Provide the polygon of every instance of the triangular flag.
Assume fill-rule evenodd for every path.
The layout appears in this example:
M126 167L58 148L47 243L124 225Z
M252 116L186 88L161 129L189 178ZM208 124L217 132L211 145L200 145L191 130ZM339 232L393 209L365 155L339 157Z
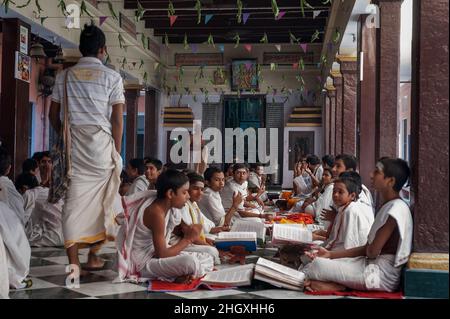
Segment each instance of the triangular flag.
M313 13L313 19L315 19L319 14L320 16L321 10L314 10Z
M305 54L307 51L307 43L300 43L300 46Z
M280 11L278 15L275 19L275 20L279 20L283 18L283 17L286 13L286 11Z
M276 64L274 63L270 63L270 70L272 71L276 69Z
M105 16L100 16L99 19L99 26L103 26L101 25L106 21L107 17Z
M245 25L250 15L250 13L243 13L243 22Z
M250 44L245 44L244 46L247 51L250 52L251 52L252 48L252 45Z
M293 65L293 69L298 69L299 65L299 63L293 63L292 67Z
M173 25L178 17L179 16L173 15L169 17L170 21L170 26L174 26Z
M251 70L252 66L252 63L251 62L247 62L246 64L245 62L245 66L247 70L247 71Z
M277 44L276 46L275 44L276 49L280 52L281 50L281 45Z
M205 24L206 24L210 21L213 16L213 14L205 14Z
M191 45L191 49L193 53L197 53L198 49L198 45L196 44L191 44L190 47Z
M155 62L154 65L154 70L156 70L159 66L159 62Z
M223 52L224 52L224 45L223 44L219 44L218 46L220 51Z
M133 67L135 67L137 63L138 62L132 62Z

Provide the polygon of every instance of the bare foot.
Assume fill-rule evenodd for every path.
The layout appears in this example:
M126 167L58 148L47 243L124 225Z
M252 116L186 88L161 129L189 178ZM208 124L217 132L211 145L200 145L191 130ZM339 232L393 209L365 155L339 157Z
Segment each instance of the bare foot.
M174 282L175 283L190 284L192 282L193 278L191 275L183 275L185 276L180 276L175 279Z
M324 291L343 291L347 288L344 286L336 283L330 282L326 282L314 280L306 280L304 284L304 289L308 291L314 292L317 291L317 292Z
M105 261L101 258L93 254L89 254L88 257L88 261L84 268L87 269L95 270L96 269L101 269L104 267L105 263Z

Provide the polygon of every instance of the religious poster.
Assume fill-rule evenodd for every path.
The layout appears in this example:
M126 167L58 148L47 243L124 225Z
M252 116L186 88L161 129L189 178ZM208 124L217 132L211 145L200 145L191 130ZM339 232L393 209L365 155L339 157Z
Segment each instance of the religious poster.
M20 53L22 53L26 55L28 54L28 29L25 27L24 26L20 26Z
M16 50L15 61L15 78L26 82L30 83L31 67L31 58L28 56L17 51Z
M256 59L243 59L241 60L233 60L231 67L231 76L232 80L231 87L232 90L248 90L248 91L252 89L256 90L258 89L258 85L257 66Z

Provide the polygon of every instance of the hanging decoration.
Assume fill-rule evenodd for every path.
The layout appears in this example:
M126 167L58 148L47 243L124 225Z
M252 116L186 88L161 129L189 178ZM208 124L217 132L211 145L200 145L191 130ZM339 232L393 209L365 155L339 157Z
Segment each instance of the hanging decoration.
M319 34L320 34L318 30L315 30L315 31L311 38L311 43L312 43L319 38Z
M314 10L313 13L313 19L314 19L321 14L322 11L320 10Z
M275 19L278 17L280 11L279 10L276 0L271 0L272 11L273 11Z
M121 49L125 48L125 41L122 35L119 32L118 36L119 46Z
M244 47L248 52L251 52L252 48L252 45L250 44L245 44Z
M250 13L243 13L243 22L245 25L250 15Z
M242 21L242 13L243 5L241 0L237 0L237 16L236 14L237 22L240 24ZM244 23L245 25L245 22Z
M280 11L278 15L275 19L275 20L279 20L283 18L286 13L286 11Z
M139 69L141 69L144 65L145 64L143 59L140 59Z
M220 51L223 52L224 52L224 45L223 44L219 44L218 46Z
M265 35L261 38L260 43L262 43L267 44L268 42L268 38L266 33L263 34Z
M213 18L213 14L206 14L205 17L205 25Z
M114 9L113 5L111 1L107 1L109 11L111 15L115 20L119 20L118 16Z
M305 7L312 9L315 9L305 0L300 0L300 5L302 16L305 17Z
M136 22L137 22L141 21L144 15L146 10L143 7L139 1L137 1L137 5L138 7L136 11L135 12L135 18Z
M275 46L278 52L282 51L281 50L281 45L278 44L276 45Z
M301 38L296 38L292 32L290 31L289 30L289 34L290 42L291 44L298 43L300 39Z
M189 49L188 38L187 40L187 35L185 32L184 36L183 45L184 50L185 50Z
M175 11L172 1L169 1L168 8L168 17L173 16L175 15Z
M236 41L234 48L237 48L239 46L240 42L240 37L238 33L237 32L233 39L234 40Z
M141 33L141 42L144 48L147 48L147 38L145 34L143 33Z
M337 44L341 36L340 32L338 28L337 27L333 35L333 39L332 40L334 44Z
M99 19L99 26L103 26L102 25L107 19L107 17L105 16L100 16Z
M127 60L126 57L124 57L121 63L121 69L124 69L126 64L127 64Z
M207 40L208 45L210 45L214 47L215 47L215 45L213 37L211 33L210 33Z
M197 11L197 24L200 24L201 22L201 11L202 7L201 6L201 2L200 0L196 0L195 8Z
M177 19L179 17L175 15L174 15L170 15L172 16L169 16L170 26L171 28Z
M88 12L86 4L84 0L81 2L80 9L80 16L82 16L84 14L88 15L91 19L92 18L94 17Z
M304 62L302 56L299 61L299 65L301 70L303 71L305 68Z
M307 43L300 43L300 46L305 54L307 51Z
M169 39L167 33L165 33L164 42L165 45L168 49L169 47Z

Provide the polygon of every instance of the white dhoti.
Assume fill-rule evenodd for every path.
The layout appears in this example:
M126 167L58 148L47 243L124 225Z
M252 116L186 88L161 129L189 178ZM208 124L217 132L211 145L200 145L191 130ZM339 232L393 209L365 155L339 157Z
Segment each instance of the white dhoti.
M317 258L302 269L309 280L317 280L337 283L352 289L359 290L367 290L392 292L398 289L400 281L402 267L394 267L395 255L380 255L375 259L371 260L364 257L335 259Z
M145 277L151 279L156 279L164 281L173 281L177 278L183 276L190 275L195 278L199 278L203 276L208 272L213 270L214 263L213 258L209 253L191 252L184 250L177 256L165 258L151 258L140 272L142 277Z
M0 299L8 299L9 291L9 283L8 270L7 257L5 247L3 241L2 234L0 231Z
M63 209L63 233L65 240L65 247L67 248L77 243L84 243L91 244L105 240L109 236L115 237L114 218L121 211L120 198L118 192L120 184L120 173L122 169L121 158L115 147L113 137L100 126L71 126L71 171L70 182Z
M6 204L0 201L0 232L3 239L2 241L5 248L8 271L7 270L9 281L9 286L13 288L24 288L23 280L28 276L30 264L31 253L31 249L23 227L22 222L13 210L9 208Z

